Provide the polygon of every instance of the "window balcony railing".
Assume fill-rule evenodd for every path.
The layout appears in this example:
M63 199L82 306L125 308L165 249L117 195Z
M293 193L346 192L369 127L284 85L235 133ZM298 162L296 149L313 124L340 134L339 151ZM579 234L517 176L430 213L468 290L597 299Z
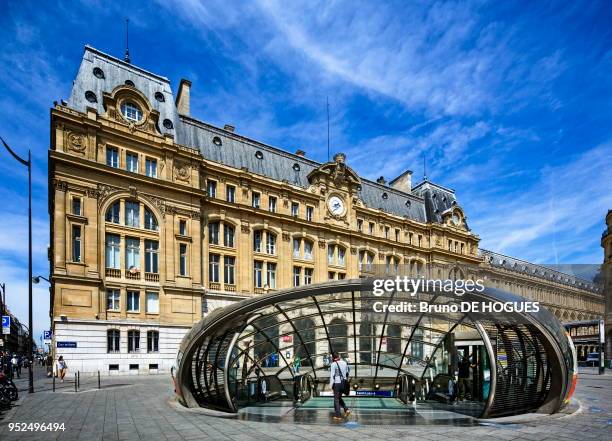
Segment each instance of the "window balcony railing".
M209 282L209 289L214 290L221 290L221 284L217 282Z
M235 292L236 290L236 285L232 284L224 284L224 287L225 291L230 292Z
M254 288L254 293L257 294L264 294L266 292L264 288L259 287L255 287L257 288Z
M132 280L140 280L141 276L141 274L139 270L135 269L131 269L127 271L126 272L126 278Z
M106 277L119 278L121 278L121 271L120 269L112 268L106 268Z
M154 282L159 282L159 273L155 273L145 272L145 281Z

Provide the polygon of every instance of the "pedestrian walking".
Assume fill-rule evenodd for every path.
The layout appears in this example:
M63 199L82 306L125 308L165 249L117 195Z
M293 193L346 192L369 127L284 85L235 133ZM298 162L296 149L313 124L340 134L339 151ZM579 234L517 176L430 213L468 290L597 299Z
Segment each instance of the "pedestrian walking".
M341 421L342 417L340 409L344 409L344 417L347 417L350 413L350 411L346 405L342 397L343 394L348 395L349 384L348 381L350 370L349 366L346 361L342 360L337 352L332 352L332 360L330 376L330 385L334 394L334 421Z
M294 367L295 373L299 374L299 373L301 366L301 358L299 355L295 355L297 356L294 359Z
M61 382L64 382L64 378L67 372L68 367L67 364L64 359L63 356L59 356L57 364L57 371Z

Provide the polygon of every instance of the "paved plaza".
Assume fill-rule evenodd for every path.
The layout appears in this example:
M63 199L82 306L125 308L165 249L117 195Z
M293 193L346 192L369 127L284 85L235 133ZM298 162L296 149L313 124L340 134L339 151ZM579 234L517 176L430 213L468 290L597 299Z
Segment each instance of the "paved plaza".
M36 393L31 395L23 390L16 406L0 415L0 440L81 440L85 441L154 440L318 440L330 438L369 441L399 439L445 440L468 439L515 440L612 440L612 375L599 376L592 373L583 373L575 396L578 409L570 415L543 416L531 421L527 418L512 424L489 424L470 427L457 427L449 425L400 425L374 426L362 425L353 417L345 424L322 423L304 424L270 423L210 417L172 404L173 391L169 375L102 377L101 389L97 389L97 378L82 376L80 391L75 393L72 378L52 392L52 383L39 372L36 376ZM64 423L66 431L50 432L9 432L9 423ZM26 383L23 375L18 385L25 389Z

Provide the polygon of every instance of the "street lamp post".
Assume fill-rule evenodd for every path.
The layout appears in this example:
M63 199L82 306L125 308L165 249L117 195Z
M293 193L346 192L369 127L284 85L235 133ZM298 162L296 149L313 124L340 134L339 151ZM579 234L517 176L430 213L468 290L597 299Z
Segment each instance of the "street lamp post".
M28 356L29 362L28 366L29 382L29 393L34 393L33 378L33 372L32 368L33 362L33 340L32 331L33 327L32 322L33 321L32 316L32 208L31 185L31 153L28 149L28 157L27 161L16 154L0 136L0 139L7 150L17 161L27 167L28 171L28 231L29 247L28 254L29 258L28 269L28 287L29 285L28 298L29 302L28 309L28 322L29 326L28 345Z

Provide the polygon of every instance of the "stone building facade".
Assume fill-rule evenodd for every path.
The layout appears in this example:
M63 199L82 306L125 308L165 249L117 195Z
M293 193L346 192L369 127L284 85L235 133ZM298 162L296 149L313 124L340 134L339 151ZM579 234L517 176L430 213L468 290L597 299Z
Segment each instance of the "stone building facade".
M612 210L609 209L605 219L606 227L602 235L601 244L604 251L604 259L602 269L603 280L604 288L603 292L605 300L605 314L604 318L605 324L605 347L604 352L607 359L612 359Z
M51 149L49 153L49 180L51 227L52 318L55 350L70 360L71 367L86 372L158 372L170 369L180 340L192 324L214 309L263 292L304 284L370 275L382 268L389 273L401 266L414 275L427 264L476 265L486 268L492 282L548 305L560 317L590 318L602 316L604 309L601 293L589 283L550 270L478 249L479 237L471 231L454 191L426 180L413 186L410 170L387 183L382 177L375 182L360 177L348 164L349 158L339 152L331 162L321 163L306 158L304 152L290 153L237 134L233 126L215 127L190 116L190 81L182 80L175 99L168 80L87 46L68 102L56 103L51 110Z

